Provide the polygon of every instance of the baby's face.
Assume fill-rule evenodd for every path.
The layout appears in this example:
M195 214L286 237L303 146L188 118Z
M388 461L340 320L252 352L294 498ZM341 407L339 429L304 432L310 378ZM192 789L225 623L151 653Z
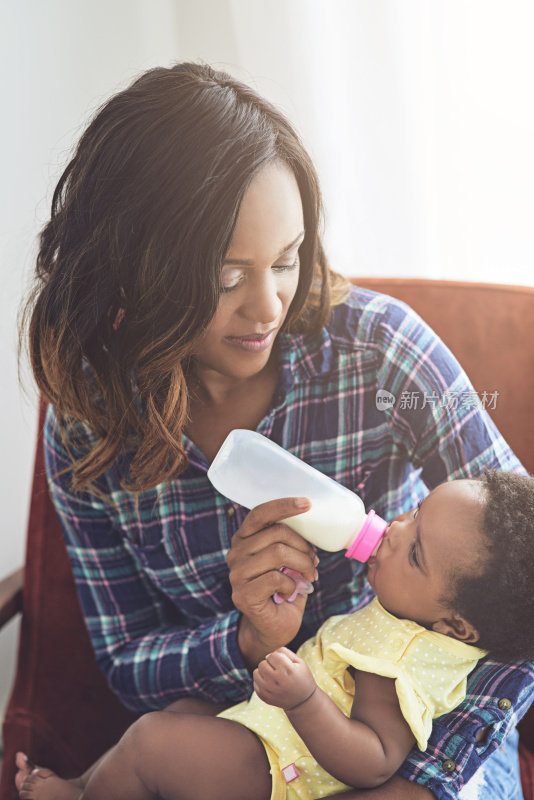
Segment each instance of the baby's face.
M397 617L413 620L429 628L437 621L447 616L454 577L466 572L474 575L483 568L486 550L481 529L483 506L483 491L479 482L470 480L457 480L440 485L427 496L419 507L398 517L388 526L377 552L368 562L368 579L384 608Z

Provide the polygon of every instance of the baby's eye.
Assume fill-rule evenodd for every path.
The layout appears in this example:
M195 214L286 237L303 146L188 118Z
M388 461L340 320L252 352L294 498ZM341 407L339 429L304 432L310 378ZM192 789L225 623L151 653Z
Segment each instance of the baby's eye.
M412 517L415 519L417 517L418 513L423 501L421 499L412 513Z
M417 555L417 546L415 541L410 547L409 556L410 563L414 566L418 567L419 563Z

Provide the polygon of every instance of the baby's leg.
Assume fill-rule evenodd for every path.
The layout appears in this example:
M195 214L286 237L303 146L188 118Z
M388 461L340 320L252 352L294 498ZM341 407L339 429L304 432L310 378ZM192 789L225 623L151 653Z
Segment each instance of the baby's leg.
M245 800L268 800L271 793L271 781L268 760L261 741L248 729L235 722L210 716L195 716L164 711L146 714L129 729L116 747L105 756L91 775L83 794L84 800L148 800L160 796L168 800Z
M184 714L216 716L217 714L233 705L230 701L225 703L205 700L200 698L187 697L176 701L167 706L164 710Z
M88 779L84 790L44 769L31 773L19 788L20 797L24 800L152 800L159 796L168 800L269 800L271 792L271 781L268 760L262 744L254 734L239 723L210 716L197 716L164 711L146 714L130 727L118 744L100 759L83 777Z
M217 703L199 698L192 698L186 697L172 703L165 708L164 711L180 714L217 716L216 715L233 704L230 703ZM96 762L79 778L70 782L84 787L95 770L100 764L107 754L105 754Z
M17 768L16 785L22 799L31 798L39 798L39 800L79 800L82 792L95 771L100 768L103 761L109 758L105 769L109 771L109 764L113 765L118 757L117 746L105 754L82 775L78 779L67 780L60 778L50 770L42 767L34 767L23 753L18 753L16 759ZM217 713L228 707L228 703L214 703L194 698L185 698L170 705L164 710L170 713L179 714L209 716L215 717ZM113 782L113 775L108 779ZM152 715L157 719L159 714Z

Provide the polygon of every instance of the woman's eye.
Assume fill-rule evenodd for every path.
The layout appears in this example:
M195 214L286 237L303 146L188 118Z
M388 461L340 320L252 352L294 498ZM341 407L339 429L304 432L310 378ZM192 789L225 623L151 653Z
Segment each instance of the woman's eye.
M227 269L223 271L221 278L221 292L228 292L234 289L240 284L244 277L244 273L242 270L234 269Z
M245 273L243 270L235 269L224 269L221 276L221 292L224 293L232 291L241 284L245 277ZM281 265L273 265L272 270L277 273L284 273L296 269L300 263L298 253L293 263Z
M287 271L292 270L299 266L299 259L298 254L293 263L284 265L274 265L272 269L277 272L283 272Z
M409 557L410 563L414 566L419 566L419 562L417 556L417 547L415 542L410 546Z

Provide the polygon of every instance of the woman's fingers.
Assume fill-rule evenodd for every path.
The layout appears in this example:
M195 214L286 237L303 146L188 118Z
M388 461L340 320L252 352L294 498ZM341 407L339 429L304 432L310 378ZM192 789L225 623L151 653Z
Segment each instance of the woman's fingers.
M283 523L273 523L273 524L256 532L254 535L248 535L244 537L240 534L240 528L234 535L231 545L231 551L238 552L251 556L260 552L270 545L278 543L305 554L312 559L314 552L313 547L297 533Z
M269 533L261 539L261 546L255 551L230 551L227 558L230 569L230 580L233 587L247 582L272 571L279 571L283 566L299 573L311 584L316 578L316 567L318 560L312 548L308 547L304 550L300 550L280 538L284 533L278 530Z
M297 635L302 623L302 617L308 597L298 594L293 603L275 604L272 597L273 592L268 575L259 578L245 587L241 587L233 596L235 605L241 612L238 629L238 644L245 662L249 668L254 668L267 654L280 646L288 643ZM281 579L288 579L280 574Z
M244 538L256 534L264 529L277 523L284 519L306 512L311 506L311 502L306 498L282 498L276 500L270 501L257 506L248 513L242 525L236 534Z
M267 572L287 567L301 573L309 583L317 579L316 568L318 561L312 546L296 532L278 520L303 512L310 507L309 500L296 498L282 498L258 506L249 512L242 524L233 536L230 550L227 556L227 561L230 571L230 579L234 588L241 583L254 579Z
M234 535L227 558L234 605L242 614L238 631L238 643L244 659L248 666L254 666L271 650L292 640L299 630L307 598L298 592L293 602L278 604L272 601L275 594L285 599L294 593L297 584L293 578L281 572L281 568L288 568L301 575L310 584L317 579L316 567L318 560L311 545L293 530L279 521L307 510L310 506L309 501L292 498L283 498L258 506L250 512Z
M260 608L267 601L272 604L272 596L276 593L288 598L295 590L295 583L293 579L278 570L274 569L263 573L245 582L239 581L232 585L232 598L235 606L244 613L250 614Z

